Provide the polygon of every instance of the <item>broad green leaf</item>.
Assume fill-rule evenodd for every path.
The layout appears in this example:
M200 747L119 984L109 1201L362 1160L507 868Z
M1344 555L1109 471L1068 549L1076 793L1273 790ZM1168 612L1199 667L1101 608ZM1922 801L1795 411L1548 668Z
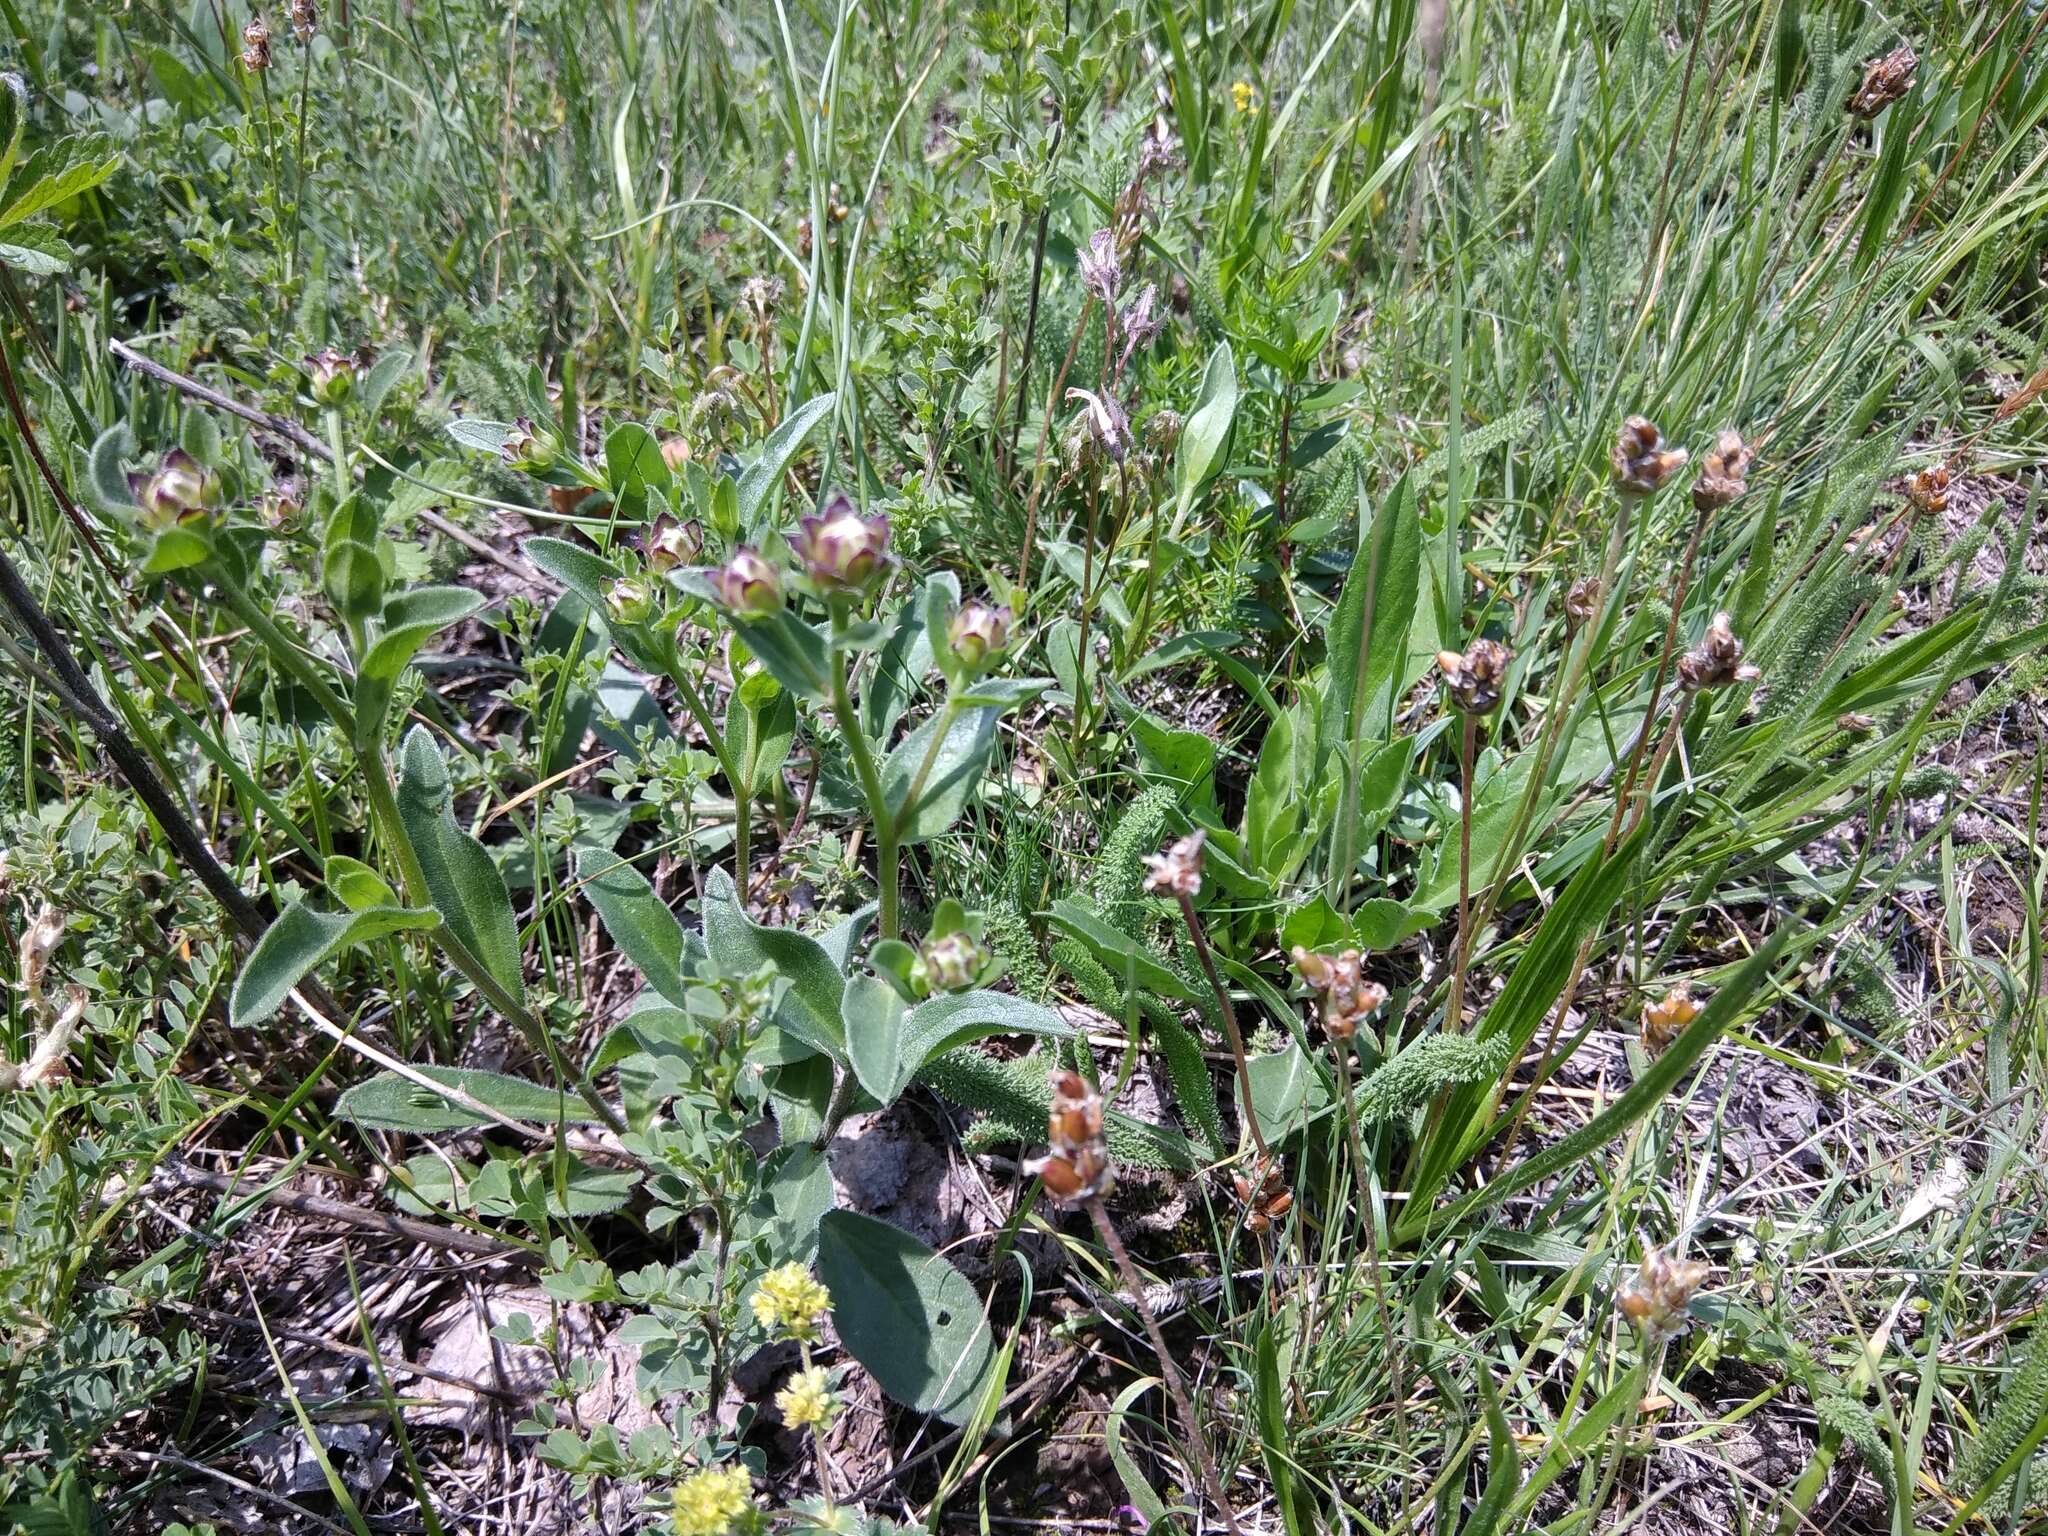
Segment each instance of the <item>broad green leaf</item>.
M480 592L453 586L431 586L408 590L389 599L382 613L383 632L366 653L359 671L356 699L358 738L366 744L377 740L395 683L421 647L438 632L474 614L485 602Z
M1141 987L1164 996L1188 999L1198 995L1177 974L1158 959L1149 947L1103 920L1095 911L1071 899L1055 900L1049 914L1053 923L1089 948L1112 976L1122 976L1128 967Z
M360 912L380 907L395 907L399 905L395 892L377 871L361 861L345 855L333 854L325 860L323 875L327 890L348 909Z
M748 538L758 538L764 530L758 525L773 491L811 432L832 413L837 401L836 393L829 392L811 399L791 413L764 439L758 454L740 475L737 488L739 525Z
M979 1400L994 1362L994 1343L975 1290L953 1265L911 1234L874 1218L843 1209L825 1212L818 1225L818 1272L833 1296L833 1321L842 1343L891 1398L955 1424L964 1420Z
M886 742L935 663L935 649L945 644L944 627L961 598L956 576L943 570L929 577L892 617L887 636L877 651L874 669L864 688L860 706L863 721L871 741Z
M754 1214L772 1231L771 1249L782 1262L810 1263L816 1255L820 1219L836 1206L836 1192L827 1155L807 1145L784 1143L763 1159L761 1197Z
M531 562L577 595L594 615L606 611L608 589L622 574L617 565L580 545L553 536L538 536L525 541L522 551Z
M300 903L287 908L268 927L244 963L232 994L229 1019L235 1028L257 1024L274 1014L294 988L323 963L350 949L398 931L433 929L441 921L432 911L385 906L344 913L323 912Z
M703 936L709 956L722 972L744 975L772 965L790 984L775 1014L775 1023L802 1043L837 1060L845 1060L846 1040L840 1011L844 980L820 941L790 929L769 927L755 922L741 908L733 882L726 872L717 868L709 874L703 906Z
M382 352L364 376L357 389L359 402L366 415L376 416L390 392L414 361L414 354L408 349L400 347Z
M500 871L482 844L455 823L451 788L445 761L425 727L414 727L402 747L397 797L400 817L421 864L431 899L450 929L504 991L517 1001L524 997L517 921Z
M9 177L0 210L0 227L17 239L21 232L13 227L104 182L119 165L121 156L108 139L95 134L68 138L38 151Z
M1402 902L1388 898L1376 898L1359 903L1352 913L1352 926L1356 947L1369 953L1391 950L1404 939L1429 928L1436 921L1434 912L1413 910Z
M190 568L204 563L214 552L214 545L205 533L193 528L171 526L160 530L154 537L142 567L144 574L159 574Z
M775 679L796 696L816 705L828 701L830 690L830 673L824 636L794 612L786 608L769 615L741 620L736 629L736 638L755 656Z
M95 511L114 517L132 517L137 509L123 464L124 458L135 455L137 448L133 432L127 422L123 421L106 428L95 440L88 459L88 471L84 481L85 496Z
M604 444L606 479L621 519L631 524L646 521L653 502L665 499L673 483L673 475L663 457L660 442L648 428L638 423L628 423L611 430Z
M1186 518L1200 489L1220 465L1238 402L1238 384L1232 350L1227 342L1219 342L1206 363L1197 405L1186 421L1176 453L1175 468L1177 518Z
M0 183L10 174L18 155L27 106L26 85L19 75L10 71L0 74Z
M487 454L499 454L513 430L513 423L467 418L461 418L449 423L446 431L463 447Z
M686 962L689 944L683 927L640 872L609 849L578 848L574 859L578 888L596 910L612 942L635 964L648 984L663 997L680 1006L685 1003L689 986Z
M882 767L883 791L891 813L900 823L900 840L905 847L920 843L946 830L959 817L982 778L996 739L997 720L1002 712L996 705L959 708L947 728L945 738L934 745L944 712L926 719L895 748Z
M729 698L725 722L726 748L739 766L748 794L765 795L777 784L794 743L797 720L794 698L771 674L764 672L747 675Z
M1329 707L1324 714L1324 725L1337 742L1386 741L1394 696L1401 684L1420 593L1422 531L1409 479L1402 477L1374 515L1325 630ZM1361 659L1360 648L1368 607L1371 612L1370 636Z
M336 1103L335 1116L367 1129L420 1134L428 1134L490 1125L490 1119L416 1082L392 1072L384 1072L346 1091ZM484 1070L428 1066L417 1069L423 1076L463 1093L510 1119L545 1125L590 1123L595 1117L580 1097L519 1078Z
M24 225L6 230L4 237L0 237L0 264L33 276L49 276L69 269L75 258L75 252L68 242L44 225Z
M1284 1137L1302 1121L1320 1115L1332 1101L1300 1045L1291 1041L1283 1050L1250 1057L1247 1062L1252 1088L1252 1101L1269 1140Z
M904 1027L909 1005L884 979L858 971L845 979L841 1003L846 1055L862 1087L885 1107L900 1094L921 1061L906 1065L907 1050Z

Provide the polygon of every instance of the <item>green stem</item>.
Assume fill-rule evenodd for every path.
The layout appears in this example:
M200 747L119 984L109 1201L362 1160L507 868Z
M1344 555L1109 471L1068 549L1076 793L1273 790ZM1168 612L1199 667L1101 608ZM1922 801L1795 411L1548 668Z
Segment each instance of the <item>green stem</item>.
M750 880L751 860L750 837L750 787L739 770L706 699L692 680L678 657L668 670L687 709L702 730L722 773L731 787L734 809L735 875L742 903L746 901Z
M326 426L332 457L331 462L335 480L335 489L338 502L346 499L351 494L353 486L342 411L337 407L330 407L326 412Z
M910 822L920 801L925 784L937 758L938 753L958 715L960 704L950 691L940 715L938 725L926 748L909 788L898 816L899 822L906 824Z
M834 710L854 761L855 770L875 826L877 853L878 913L877 932L880 939L898 937L898 868L900 857L900 830L890 812L874 755L852 703L848 688L845 652L838 640L843 623L843 611L835 608L831 668L832 699Z

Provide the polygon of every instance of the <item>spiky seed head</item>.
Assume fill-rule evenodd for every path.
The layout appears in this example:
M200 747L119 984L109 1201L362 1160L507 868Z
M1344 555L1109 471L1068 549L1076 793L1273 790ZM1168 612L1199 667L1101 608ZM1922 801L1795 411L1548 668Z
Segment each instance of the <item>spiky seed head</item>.
M1650 496L1687 462L1689 456L1685 449L1665 449L1659 428L1646 417L1636 415L1628 417L1619 433L1610 459L1616 489L1626 497L1638 498Z
M1725 430L1718 434L1714 446L1703 456L1701 472L1693 487L1692 498L1696 510L1706 512L1730 505L1747 491L1746 475L1755 453L1734 430Z
M1692 693L1758 680L1762 674L1757 667L1743 662L1744 645L1733 633L1729 613L1715 613L1701 642L1678 661L1677 670L1681 686Z

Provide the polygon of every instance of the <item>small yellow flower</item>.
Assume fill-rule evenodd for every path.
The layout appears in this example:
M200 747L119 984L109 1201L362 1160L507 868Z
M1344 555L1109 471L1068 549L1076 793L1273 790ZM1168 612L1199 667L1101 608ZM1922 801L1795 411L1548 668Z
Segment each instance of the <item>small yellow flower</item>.
M803 1265L791 1262L765 1274L751 1300L752 1310L762 1327L772 1333L801 1342L814 1342L819 1336L820 1325L832 1306L830 1293Z
M1232 85L1231 90L1236 110L1241 113L1250 113L1257 109L1258 99L1255 89L1248 81L1240 80Z
M790 1428L821 1430L829 1425L838 1412L839 1404L831 1389L827 1370L822 1367L811 1367L798 1372L786 1387L776 1394L775 1403Z
M759 1512L753 1502L750 1476L744 1467L731 1465L704 1469L679 1483L673 1493L674 1525L677 1536L731 1536L760 1529Z

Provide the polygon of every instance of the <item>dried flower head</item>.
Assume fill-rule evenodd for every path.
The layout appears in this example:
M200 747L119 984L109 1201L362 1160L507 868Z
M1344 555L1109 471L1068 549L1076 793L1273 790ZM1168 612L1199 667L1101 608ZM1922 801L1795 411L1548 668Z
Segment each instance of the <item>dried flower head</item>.
M1120 375L1128 366L1135 353L1156 338L1165 327L1165 314L1156 309L1158 294L1156 285L1148 284L1116 315L1116 330L1124 342L1116 366Z
M706 1468L679 1482L672 1495L672 1518L676 1536L748 1536L762 1527L760 1513L753 1501L750 1475L744 1467L736 1464Z
M67 915L50 903L44 903L24 930L18 944L18 982L33 1012L42 1005L42 987L49 960L59 945L67 922Z
M764 1273L751 1299L750 1306L758 1323L772 1335L806 1343L816 1341L832 1303L829 1291L800 1263L790 1262Z
M1206 833L1199 828L1172 844L1164 854L1147 856L1148 871L1143 885L1148 892L1188 899L1200 893L1203 848L1206 840Z
M1489 713L1499 705L1505 675L1513 659L1513 651L1493 639L1477 639L1463 654L1448 650L1440 651L1436 660L1453 703L1461 712L1476 715Z
M162 528L203 519L220 491L217 475L179 447L166 453L155 472L146 477L138 473L129 475L130 490L141 509L145 526Z
M1906 94L1913 84L1918 62L1917 56L1910 47L1903 45L1890 53L1870 62L1859 85L1845 103L1845 110L1857 117L1866 120L1873 119Z
M1051 1073L1052 1095L1048 1119L1049 1154L1036 1172L1055 1197L1072 1203L1105 1195L1115 1182L1103 1135L1104 1113L1099 1094L1081 1075L1068 1069Z
M1686 1325L1686 1309L1708 1273L1708 1266L1702 1261L1671 1259L1661 1249L1651 1248L1646 1252L1637 1273L1627 1280L1617 1296L1617 1306L1643 1333L1647 1342L1656 1345L1681 1333Z
M1137 177L1142 180L1177 168L1183 163L1177 140L1163 115L1154 118L1141 139L1136 170Z
M1568 589L1563 606L1569 628L1574 632L1597 616L1602 593L1599 581L1594 578L1581 578Z
M1660 488L1689 458L1685 449L1664 449L1661 432L1649 419L1636 414L1628 418L1621 429L1611 456L1612 471L1617 490L1624 496L1647 497Z
M779 277L756 275L747 279L740 289L740 302L750 315L757 327L765 326L785 295L785 285Z
M1857 735L1868 734L1876 728L1878 722L1874 716L1859 712L1845 712L1837 717L1836 724L1838 729L1848 734Z
M829 1426L839 1410L839 1401L831 1390L830 1374L825 1367L812 1366L798 1371L775 1397L774 1401L787 1426L794 1429L821 1430Z
M1702 1011L1702 1005L1692 996L1688 983L1679 982L1667 991L1664 997L1645 1005L1640 1017L1640 1039L1646 1053L1653 1058L1660 1055Z
M1761 675L1760 669L1742 661L1744 645L1732 632L1730 616L1724 611L1715 614L1700 644L1679 659L1677 670L1681 686L1689 693L1757 680Z
M834 491L827 497L817 513L803 517L791 544L812 584L831 592L863 592L881 571L886 561L890 537L890 521L884 513L864 518L846 492Z
M664 511L642 532L641 543L644 557L650 570L660 574L694 563L701 553L703 544L701 525L694 520L682 521Z
M59 1083L69 1074L65 1059L87 1006L88 996L83 986L72 984L66 988L64 1001L57 1014L38 1040L28 1061L18 1070L16 1086L24 1089Z
M1248 1175L1241 1173L1233 1176L1233 1183L1239 1199L1247 1207L1245 1222L1246 1229L1258 1234L1268 1232L1291 1208L1295 1199L1276 1160L1261 1164Z
M315 0L290 0L289 13L295 36L302 43L310 42L318 29L319 13Z
M560 437L545 425L539 426L523 415L517 417L500 445L500 455L504 463L515 472L538 475L547 473L559 462L562 446Z
M263 72L271 66L271 33L262 15L253 15L243 29L244 48L241 57L244 67L251 72Z
M1109 227L1094 231L1089 240L1088 247L1077 255L1078 270L1084 287L1106 306L1112 306L1122 286L1124 274L1115 231Z
M1724 430L1717 435L1714 446L1704 454L1700 474L1693 487L1692 497L1695 509L1704 512L1730 505L1747 491L1746 475L1755 453L1734 430Z
M784 599L780 571L749 545L736 548L727 563L718 573L714 581L719 600L726 608L743 617L756 617L776 612L782 607Z
M1945 512L1949 504L1950 473L1945 464L1937 464L1914 473L1907 481L1907 494L1909 502L1916 511L1924 516Z
M1153 412L1144 425L1144 438L1148 447L1162 454L1169 453L1176 447L1184 429L1184 419L1180 413L1169 408L1162 408Z
M1077 387L1066 390L1068 400L1080 399L1086 403L1082 418L1091 444L1113 462L1122 464L1132 444L1128 417L1123 406L1111 392L1101 394Z
M948 640L954 655L969 672L976 672L1005 651L1010 643L1012 616L1009 610L979 601L970 601L957 610L948 626Z
M1326 1035L1335 1042L1353 1039L1361 1025L1388 1000L1386 988L1362 976L1362 953L1353 947L1330 957L1298 946L1291 951L1295 972L1313 990L1321 995L1323 1024Z

